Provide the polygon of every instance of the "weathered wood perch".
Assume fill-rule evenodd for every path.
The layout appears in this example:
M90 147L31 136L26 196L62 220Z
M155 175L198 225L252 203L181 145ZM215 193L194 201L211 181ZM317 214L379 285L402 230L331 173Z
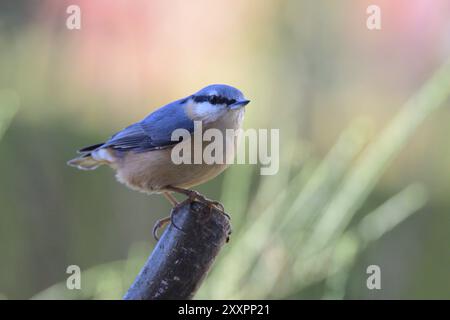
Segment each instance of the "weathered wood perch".
M229 219L222 213L215 209L211 210L208 206L203 203L195 201L190 203L188 202L178 208L173 219L176 226L170 224L162 235L152 253L124 297L125 300L183 299L192 299L209 270L220 250L227 240L231 229Z

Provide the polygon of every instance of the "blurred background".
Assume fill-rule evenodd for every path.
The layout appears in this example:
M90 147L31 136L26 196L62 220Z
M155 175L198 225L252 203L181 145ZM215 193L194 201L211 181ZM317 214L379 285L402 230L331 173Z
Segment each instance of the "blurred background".
M65 165L80 147L105 140L111 134L136 121L163 104L188 95L211 83L224 83L239 87L252 102L247 108L245 128L280 128L280 170L276 176L260 176L258 165L235 165L217 178L196 189L223 202L232 219L234 233L196 297L214 299L244 298L301 299L450 299L450 113L448 96L450 92L450 2L445 0L345 1L334 2L306 0L234 1L121 1L117 0L25 1L3 0L0 5L0 297L4 299L119 299L126 291L155 244L151 232L154 221L167 215L171 207L163 197L133 192L116 182L112 171L106 166L92 172L82 172ZM66 267L77 264L82 270L82 290L66 289ZM73 3L81 7L81 30L68 30L66 8ZM381 8L381 30L368 30L366 8L373 3ZM368 290L366 283L369 265L379 265L381 272L381 290Z

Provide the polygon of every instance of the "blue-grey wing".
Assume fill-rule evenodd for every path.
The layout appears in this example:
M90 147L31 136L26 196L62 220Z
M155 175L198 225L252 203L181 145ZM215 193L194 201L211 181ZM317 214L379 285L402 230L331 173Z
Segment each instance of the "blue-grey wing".
M139 122L135 123L115 134L101 146L103 148L108 147L116 150L142 152L166 148L179 142L177 141L172 141L171 136L173 131L179 128L185 129L192 133L194 130L194 123L186 114L182 105L183 99L169 104L155 111Z

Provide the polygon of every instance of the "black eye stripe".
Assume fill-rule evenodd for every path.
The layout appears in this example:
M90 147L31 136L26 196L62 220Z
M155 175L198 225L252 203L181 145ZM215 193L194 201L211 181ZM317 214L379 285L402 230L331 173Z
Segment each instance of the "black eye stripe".
M204 95L200 95L202 96L193 96L193 99L196 103L207 102L207 101L214 105L219 104L223 104L230 105L236 102L236 100L234 99L227 99L227 98L215 95L210 96Z

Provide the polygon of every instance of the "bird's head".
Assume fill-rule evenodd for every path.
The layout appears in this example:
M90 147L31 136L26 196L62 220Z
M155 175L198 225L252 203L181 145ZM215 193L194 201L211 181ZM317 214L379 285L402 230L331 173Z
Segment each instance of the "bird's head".
M241 91L231 86L220 84L216 84L205 87L188 98L189 102L189 113L194 120L203 120L208 122L217 120L221 117L231 113L242 113L245 107L250 101L246 99Z

